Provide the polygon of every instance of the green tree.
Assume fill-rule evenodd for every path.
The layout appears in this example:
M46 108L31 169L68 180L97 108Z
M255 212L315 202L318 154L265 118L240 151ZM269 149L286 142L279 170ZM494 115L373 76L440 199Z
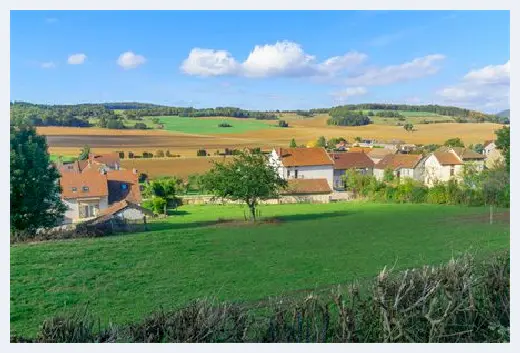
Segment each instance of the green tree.
M60 197L60 187L58 182L60 175L57 169L51 164L47 148L46 137L38 135L33 127L23 125L19 126L11 126L10 133L10 212L11 230L31 236L38 227L49 227L57 225L62 218L66 209Z
M360 142L362 141L362 137L357 136L357 137L354 138L355 141L359 143Z
M202 184L204 189L212 193L217 197L243 201L249 208L253 221L256 221L256 208L260 200L274 198L278 196L279 189L287 186L287 181L281 178L273 167L267 164L266 160L263 156L240 152L232 161L227 163L215 161L213 167L208 173L204 175Z
M164 203L162 213L166 214L167 207L171 207L175 208L177 205L176 191L181 187L182 183L182 179L177 178L173 177L162 177L154 180L146 184L143 192L143 196L150 199L161 198L167 201ZM155 205L154 207L154 212L159 213L155 211Z
M456 137L458 138L451 138L447 140L444 142L444 146L453 147L465 147L464 143L463 142L460 138Z
M327 143L327 141L325 137L324 136L320 136L317 140L316 145L316 147L326 147Z
M290 142L289 147L294 148L298 147L297 146L297 144L294 138L292 138Z
M85 145L82 149L79 156L78 155L78 160L86 160L88 157L90 153L90 147L87 145Z
M509 126L505 126L500 129L495 131L496 137L497 135L496 141L495 143L497 148L501 151L505 161L506 166L508 173L510 170L510 128Z
M395 178L393 171L391 168L386 168L384 171L384 175L383 180L387 182L390 182L394 180Z
M483 144L479 144L481 143L477 144L473 146L473 150L477 153L482 154L484 149L484 148Z
M404 128L405 130L411 132L409 131L413 131L414 127L414 125L410 123L408 123L404 125Z

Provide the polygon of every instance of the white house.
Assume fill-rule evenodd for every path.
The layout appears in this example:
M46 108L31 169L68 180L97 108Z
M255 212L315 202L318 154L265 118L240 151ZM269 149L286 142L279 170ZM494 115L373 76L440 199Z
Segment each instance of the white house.
M354 170L363 175L373 175L374 162L369 158L367 154L359 152L347 153L329 153L329 156L333 159L334 163L334 189L344 189L345 185L343 178L346 174L347 170Z
M294 179L326 179L330 188L333 188L334 162L329 156L324 148L312 147L314 148L275 148L269 156L269 164L278 170L279 176L287 180Z
M454 147L444 147L439 149L427 157L425 163L424 183L428 186L432 186L438 182L445 182L451 179L460 179L463 175L465 165L471 165L478 171L482 171L484 166L484 156L466 148Z
M409 178L420 181L422 182L424 177L424 169L425 159L422 155L404 154L388 154L376 164L374 168L374 176L379 180L383 180L385 171L388 169L392 170L394 176L400 178Z
M485 157L485 166L488 168L492 168L503 161L504 160L502 155L499 149L498 150L494 141L486 141L484 145L483 154Z

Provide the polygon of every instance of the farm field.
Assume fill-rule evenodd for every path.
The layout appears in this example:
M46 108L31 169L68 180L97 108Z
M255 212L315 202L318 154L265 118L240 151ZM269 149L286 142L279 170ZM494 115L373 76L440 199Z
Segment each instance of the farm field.
M83 310L87 304L89 311L105 325L109 322L122 323L137 320L155 310L180 306L196 298L213 297L223 300L249 301L337 284L372 277L386 265L400 269L443 262L466 251L481 255L509 247L509 217L498 217L494 225L487 224L487 208L430 205L357 203L274 205L260 207L261 217L277 217L277 223L238 226L204 225L204 221L220 218L242 218L245 209L239 206L182 206L173 217L152 221L149 232L94 239L83 239L15 245L10 247L11 272L11 334L34 336L43 319L63 313Z
M247 119L224 117L211 117L197 118L170 116L166 116L164 117L158 117L161 124L163 124L165 130L170 131L197 134L213 134L236 133L240 133L257 130L275 128L279 128L275 125L278 121ZM232 126L227 128L218 127L219 123L226 123Z

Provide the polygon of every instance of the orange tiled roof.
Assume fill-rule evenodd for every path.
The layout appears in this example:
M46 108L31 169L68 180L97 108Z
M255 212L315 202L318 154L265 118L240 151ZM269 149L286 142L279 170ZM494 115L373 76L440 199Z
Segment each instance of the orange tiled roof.
M138 204L142 201L138 180L138 175L131 170L109 170L106 174L108 185L109 204L124 200Z
M85 174L79 173L63 173L59 181L62 188L62 197L73 199L79 198L98 197L108 196L107 177L99 173L89 173Z
M343 170L341 169L360 168L374 168L374 162L364 153L332 153L328 155L334 160L334 169L338 169Z
M331 192L327 179L323 178L317 179L291 179L287 180L288 184L287 188L280 193L284 194L327 194Z
M333 162L328 155L325 149L320 147L313 147L311 148L278 148L276 151L282 161L283 167L304 166L333 165Z
M396 170L400 168L407 168L412 169L416 167L419 162L423 157L422 155L400 154L389 154L377 163L375 167L377 169L384 169L391 168L392 170Z
M433 153L433 154L438 161L441 165L462 165L463 163L456 155L450 152L441 151L437 151Z
M351 153L368 153L373 149L370 147L362 147L356 146L348 149L348 152Z

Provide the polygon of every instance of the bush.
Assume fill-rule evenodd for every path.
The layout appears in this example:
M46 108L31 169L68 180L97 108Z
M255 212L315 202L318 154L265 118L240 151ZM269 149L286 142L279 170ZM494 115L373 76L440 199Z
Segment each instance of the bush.
M134 125L134 129L143 129L143 130L148 128L146 124L142 123L137 123Z
M204 149L201 149L197 150L197 156L207 156L207 151Z
M130 159L134 158L134 153L130 151L128 153L128 158Z
M165 156L168 157L172 157L172 156L169 150L166 150Z
M233 126L227 123L221 123L217 125L219 126L217 127L224 128L232 127Z
M153 153L148 153L147 151L143 151L142 156L144 158L152 158L154 157Z
M155 154L155 157L161 158L165 156L165 154L163 150L157 150Z
M279 120L278 122L278 126L281 127L286 128L284 127L289 127L289 124L284 120Z
M121 120L115 119L111 119L107 121L106 128L111 129L123 129L125 128L124 124Z
M143 201L142 206L143 207L150 210L156 214L164 214L165 212L165 207L167 206L167 202L164 198L160 197L156 197L154 196L153 198Z

